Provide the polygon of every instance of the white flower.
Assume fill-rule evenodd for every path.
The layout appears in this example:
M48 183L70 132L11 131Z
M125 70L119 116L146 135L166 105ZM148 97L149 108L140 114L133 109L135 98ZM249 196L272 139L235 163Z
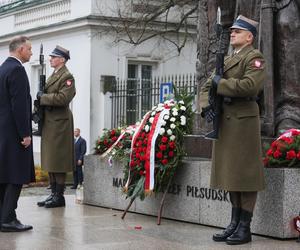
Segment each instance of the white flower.
M173 109L172 107L172 112L178 112L178 109L174 107Z
M173 134L171 129L168 129L167 132L168 135L172 135Z
M171 129L175 129L176 126L173 122L170 126Z
M171 122L175 122L176 120L175 116L174 118L173 116L170 120Z
M155 109L157 110L155 111L159 112L163 110L165 108L163 107L159 107Z
M184 102L185 101L181 100L177 103L182 104L184 104Z
M159 107L164 107L164 104L163 103L159 103L158 106Z
M185 106L181 106L180 109L184 111L186 110L186 107Z
M181 123L179 123L183 126L186 125L186 119L181 119Z
M172 114L173 116L177 116L178 114L178 112L177 111L173 111Z
M176 139L175 135L171 135L170 138L171 141L174 141Z
M164 115L163 119L166 120L168 120L169 119L169 115Z
M159 133L161 134L159 135L163 135L165 133L165 129L163 128L161 128Z
M149 122L152 123L153 123L154 119L154 117L150 117Z
M156 112L154 110L151 114L151 116L155 116Z
M161 124L163 126L167 125L166 124L166 121L162 121Z
M144 129L147 133L148 132L150 128L149 125L146 125Z
M140 122L138 121L134 124L138 126L140 125Z

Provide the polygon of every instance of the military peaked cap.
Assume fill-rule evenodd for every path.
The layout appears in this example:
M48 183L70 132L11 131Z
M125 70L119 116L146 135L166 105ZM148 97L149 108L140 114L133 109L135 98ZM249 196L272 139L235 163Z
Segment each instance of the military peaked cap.
M241 15L239 15L236 20L230 28L233 29L239 29L246 30L250 31L253 35L254 36L256 36L257 32L257 30L258 22L257 22L246 17Z
M70 55L69 50L67 50L64 48L58 45L57 45L55 49L50 53L50 56L58 57L62 57L66 59L67 60L71 59L70 58Z

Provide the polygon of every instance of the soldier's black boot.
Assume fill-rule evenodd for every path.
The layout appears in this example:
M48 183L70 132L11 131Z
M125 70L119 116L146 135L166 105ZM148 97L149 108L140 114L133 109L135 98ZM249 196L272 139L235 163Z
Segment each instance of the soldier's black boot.
M63 184L56 184L56 192L53 197L50 201L45 203L45 207L47 208L64 207L65 207L65 202L64 193L65 185Z
M45 200L37 202L37 204L40 208L41 207L45 206L45 203L50 201L50 199L51 201L56 191L56 183L50 183L51 191L51 193Z
M241 215L239 224L237 228L231 236L227 238L226 243L230 245L235 245L244 244L252 241L250 226L253 214L253 213L247 211L242 209L241 211Z
M232 209L231 220L230 224L220 233L214 234L212 239L217 242L222 242L226 241L227 238L232 235L234 231L235 231L239 223L240 218L241 208L233 207Z

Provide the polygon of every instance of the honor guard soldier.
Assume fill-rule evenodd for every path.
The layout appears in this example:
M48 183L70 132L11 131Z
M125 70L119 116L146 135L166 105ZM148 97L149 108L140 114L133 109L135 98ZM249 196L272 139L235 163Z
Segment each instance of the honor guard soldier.
M40 92L37 93L37 98L40 102L40 105L45 107L45 108L41 139L41 165L43 169L49 173L49 177L51 189L51 195L43 201L37 203L38 206L43 206L47 208L60 207L65 206L65 200L64 196L66 173L73 171L74 160L73 117L71 110L69 109L69 105L76 93L74 79L72 75L67 68L65 64L70 58L70 52L61 46L57 46L50 55L50 64L54 71L51 76L47 79L44 93Z
M262 54L252 46L253 42L257 33L257 22L240 15L233 24L231 28L230 43L234 50L233 55L225 58L224 65L224 73L222 77L218 75L213 74L202 88L200 92L200 107L207 107L208 93L210 86L214 85L217 89L217 94L223 97L218 140L214 141L212 157L211 184L211 188L226 190L230 192L230 199L232 206L231 221L229 225L223 232L213 235L213 241L223 241L230 245L243 244L251 241L251 235L250 226L257 197L257 192L264 189L265 185L264 179L261 146L260 118L258 105L256 101L258 95L262 89L264 80L266 75L265 70L265 61Z

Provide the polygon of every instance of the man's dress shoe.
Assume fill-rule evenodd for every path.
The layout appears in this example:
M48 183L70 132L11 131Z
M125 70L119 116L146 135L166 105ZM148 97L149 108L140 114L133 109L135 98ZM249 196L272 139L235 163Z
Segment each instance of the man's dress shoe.
M16 219L8 223L2 223L1 228L1 232L20 232L30 230L34 228L30 225L24 225L18 220Z

